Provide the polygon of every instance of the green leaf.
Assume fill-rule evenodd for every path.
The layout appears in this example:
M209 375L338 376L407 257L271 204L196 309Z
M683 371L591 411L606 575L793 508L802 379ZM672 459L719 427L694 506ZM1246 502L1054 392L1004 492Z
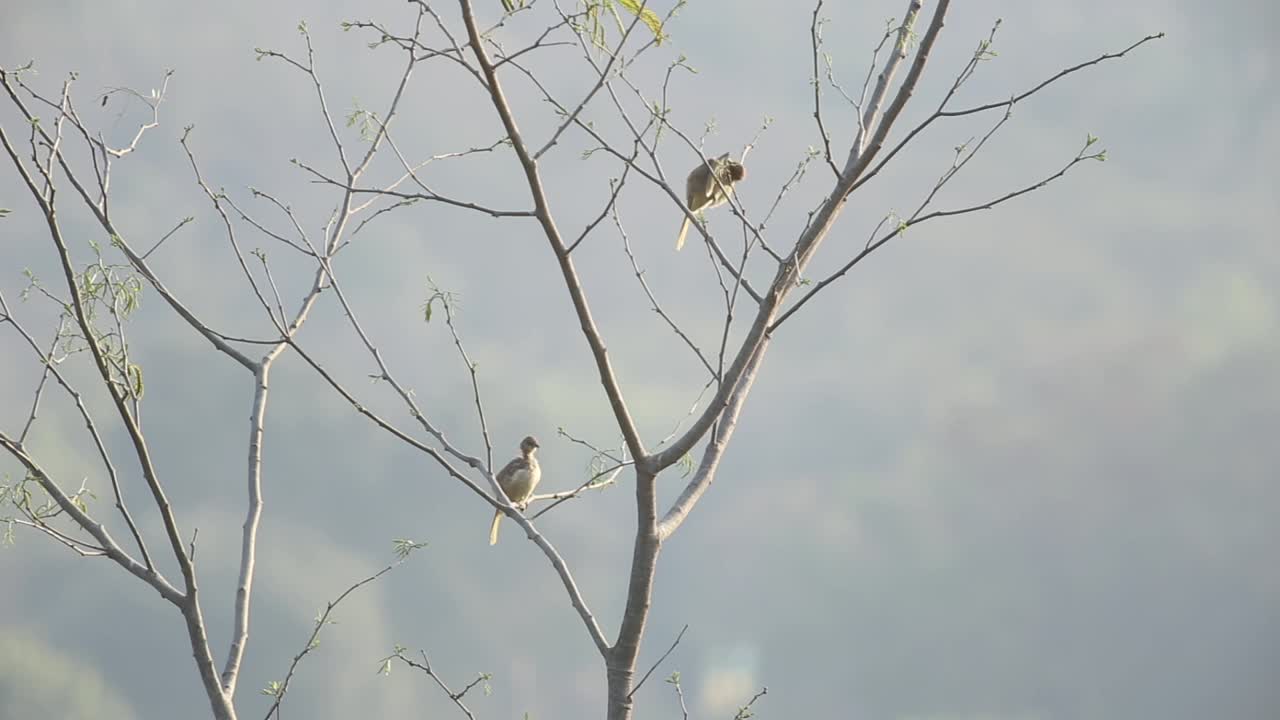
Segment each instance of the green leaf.
M135 398L140 399L144 393L143 378L143 372L141 366L131 363L127 366L128 374L132 382L132 390Z
M641 21L648 26L655 37L657 44L661 44L665 37L662 32L662 21L659 15L651 9L642 6L642 3L637 0L618 0L618 3L626 10L634 15L638 15Z
M260 690L260 694L278 698L282 696L283 692L283 686L281 682L273 680L268 683L267 686Z
M502 4L505 12L510 13L514 12L515 8L514 4L512 0L502 0Z
M416 542L410 539L400 538L395 538L393 542L395 554L399 560L404 560L413 552L427 546L427 542Z
M687 452L679 459L677 463L681 469L681 477L686 478L694 471L694 461L692 455Z

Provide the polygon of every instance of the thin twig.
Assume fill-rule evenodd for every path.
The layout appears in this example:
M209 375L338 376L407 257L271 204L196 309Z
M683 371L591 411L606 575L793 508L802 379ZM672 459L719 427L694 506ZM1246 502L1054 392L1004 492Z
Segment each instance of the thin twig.
M814 8L810 30L812 57L812 73L811 82L813 87L814 105L813 115L823 144L823 151L825 162L838 179L840 173L839 169L834 163L831 149L830 136L824 124L821 105L821 80L819 76L819 63L820 49L822 42L821 32L822 22L819 16L825 0L818 0Z
M277 687L262 692L273 696L274 700L264 716L264 720L270 720L273 714L280 719L280 708L300 661L319 646L318 638L322 630L329 622L328 618L335 608L351 594L362 587L375 581L400 565L403 560L386 566L377 572L351 585L333 600L328 602L324 610L320 613L315 621L313 628L303 649L294 655L283 681Z
M755 694L749 701L736 712L733 720L746 720L754 715L750 709L757 700L767 694L767 687L762 687L760 691Z
M384 673L389 666L389 661L393 659L398 660L410 667L421 671L429 677L470 720L474 720L475 716L472 712L462 701L468 692L481 683L487 683L490 679L490 675L486 673L481 673L460 691L454 692L433 669L425 650L419 650L422 659L420 663L404 655L404 648L397 647L394 654L380 660L380 664L384 669Z
M173 235L186 225L195 219L189 216L184 218L173 228L164 235L148 250L140 256L144 260L164 243L167 239Z
M479 425L486 450L486 467L492 471L493 465L493 448L486 420L479 383L476 363L471 359L462 342L456 328L454 315L455 311L454 304L446 292L440 295L444 306L446 323L458 352L468 371Z
M993 208L998 205L1041 188L1063 176L1076 165L1086 160L1096 160L1106 156L1101 153L1084 154L1083 148L1080 153L1056 172L1034 183L982 203L952 210L935 211L904 221L892 230L867 246L839 269L816 284L799 300L779 316L769 327L769 332L773 333L784 322L793 315L819 292L845 274L874 251L901 234L908 228L937 218L961 215ZM1086 149L1092 142L1087 142Z
M668 678L666 682L674 687L682 714L682 720L688 720L689 714L685 701L680 680L680 675L677 670Z
M526 504L542 501L553 501L550 505L530 517L530 521L535 520L567 501L581 496L585 492L600 489L614 483L617 476L623 468L633 465L633 461L617 464L593 475L586 481L573 490L554 493L532 495L526 500Z
M672 330L693 353L712 377L717 379L721 376L711 364L698 346L661 306L644 276L644 271L640 269L631 246L628 235L622 222L616 206L611 206L609 210L615 226L622 240L623 248L632 268L633 273L649 301L651 308Z
M631 698L640 689L650 676L671 653L675 650L689 626L685 624L671 645L663 655L659 657L626 697Z
M878 174L887 164L921 132L938 119L945 117L958 117L1011 106L1033 95L1053 83L1076 72L1108 60L1121 58L1150 41L1165 38L1164 32L1147 36L1118 52L1104 54L1092 60L1066 68L1022 93L1015 94L1005 101L989 103L957 111L944 111L945 104L950 95L944 98L943 105L936 111L906 134L874 167L861 174L849 192L856 190Z

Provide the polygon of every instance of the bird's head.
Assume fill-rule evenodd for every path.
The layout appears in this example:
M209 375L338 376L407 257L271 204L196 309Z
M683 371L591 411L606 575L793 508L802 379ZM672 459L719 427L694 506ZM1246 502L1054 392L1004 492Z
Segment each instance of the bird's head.
M731 182L735 183L742 180L746 174L745 166L741 163L734 161L729 161L727 164L726 169Z
M522 454L526 455L532 455L540 446L536 438L532 436L526 436L522 441L520 445Z

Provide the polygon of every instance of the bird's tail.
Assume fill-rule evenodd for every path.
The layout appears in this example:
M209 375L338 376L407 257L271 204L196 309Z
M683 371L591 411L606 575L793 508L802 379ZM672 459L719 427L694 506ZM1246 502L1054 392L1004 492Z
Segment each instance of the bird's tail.
M690 219L686 216L682 224L676 243L676 250L680 251L684 245L690 225Z
M495 510L495 512L489 535L489 545L492 546L497 543L500 525L503 515L502 510Z

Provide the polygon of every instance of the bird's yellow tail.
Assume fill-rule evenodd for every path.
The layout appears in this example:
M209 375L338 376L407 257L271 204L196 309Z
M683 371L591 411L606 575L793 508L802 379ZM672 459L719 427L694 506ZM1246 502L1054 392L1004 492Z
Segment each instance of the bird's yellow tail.
M684 245L690 225L690 221L688 217L686 217L683 222L676 243L676 250L680 251Z
M500 510L496 510L493 519L489 535L489 543L491 546L497 543L500 525L503 515L503 514Z

